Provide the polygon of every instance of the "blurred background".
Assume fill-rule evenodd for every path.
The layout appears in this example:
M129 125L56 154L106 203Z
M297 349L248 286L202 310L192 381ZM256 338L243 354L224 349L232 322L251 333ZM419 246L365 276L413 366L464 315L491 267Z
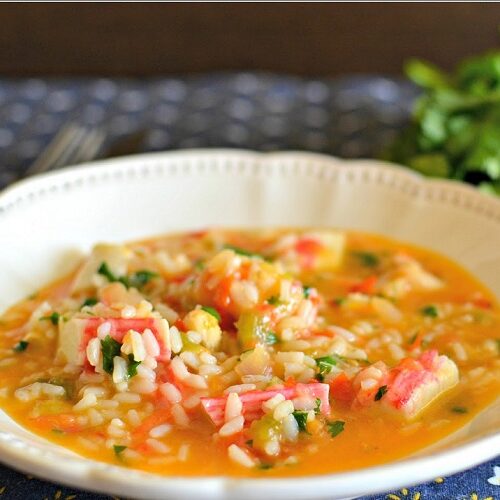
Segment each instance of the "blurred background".
M401 75L404 62L411 57L425 58L449 70L461 59L497 46L500 5L491 3L232 3L102 3L0 4L0 188L23 176L90 159L137 152L193 147L238 147L262 150L303 149L349 157L376 156L407 125L418 89Z

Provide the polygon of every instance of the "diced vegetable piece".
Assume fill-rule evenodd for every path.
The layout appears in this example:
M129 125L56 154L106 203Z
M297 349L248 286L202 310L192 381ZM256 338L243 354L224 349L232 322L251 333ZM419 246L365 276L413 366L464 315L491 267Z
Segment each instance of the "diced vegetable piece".
M250 435L252 438L252 447L261 452L266 452L266 445L271 441L280 440L280 423L273 419L272 415L267 415L262 418L253 422L250 428Z
M191 311L184 317L183 321L186 328L197 332L202 336L202 344L211 350L216 350L221 340L222 332L219 325L220 315L216 316L211 310L207 311L206 309L196 309Z
M266 316L252 312L243 312L240 316L238 322L236 323L237 331L237 338L241 349L244 351L254 348L258 343L266 343L269 330L269 320Z
M58 354L64 358L67 362L79 366L85 365L86 354L85 350L90 339L96 337L98 328L105 323L109 323L109 330L107 333L114 340L121 343L125 335L130 329L142 333L147 329L151 330L159 344L160 348L160 354L157 359L161 361L169 360L171 351L170 346L170 337L168 324L166 320L154 318L136 318L132 319L114 318L101 318L93 317L91 318L74 318L64 323L59 323Z
M302 267L306 269L313 269L317 271L336 269L339 266L343 258L345 243L345 234L335 231L318 231L313 233L302 236L296 243L294 248L299 257Z
M243 405L243 414L246 420L253 420L262 416L262 403L278 394L282 394L287 399L292 399L299 396L308 396L320 399L321 403L319 409L322 414L327 415L330 413L330 406L328 397L329 393L329 385L321 383L315 383L303 384L299 383L293 386L276 389L256 390L247 392L239 395L241 401ZM224 412L226 404L227 396L215 398L201 398L201 403L205 411L211 420L217 427L224 423Z

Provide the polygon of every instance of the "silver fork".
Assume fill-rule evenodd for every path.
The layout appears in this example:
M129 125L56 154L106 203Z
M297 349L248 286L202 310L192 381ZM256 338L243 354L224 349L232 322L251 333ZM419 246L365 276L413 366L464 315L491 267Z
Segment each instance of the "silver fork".
M91 160L97 157L104 142L105 138L104 132L100 129L96 128L92 129L73 123L67 123L56 135L46 148L28 169L25 175L33 175L64 167L64 166L76 164Z

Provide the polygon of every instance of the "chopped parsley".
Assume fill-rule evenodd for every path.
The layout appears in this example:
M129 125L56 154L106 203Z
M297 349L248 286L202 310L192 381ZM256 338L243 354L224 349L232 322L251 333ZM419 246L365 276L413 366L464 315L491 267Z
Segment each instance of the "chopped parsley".
M216 318L219 322L221 321L221 317L219 313L215 308L207 306L202 306L201 309Z
M101 340L101 344L103 359L103 368L107 373L111 374L113 371L113 358L120 355L121 344L115 340L108 334L105 339Z
M266 333L265 340L266 344L271 345L273 345L279 342L279 340L277 336L274 332L271 331Z
M61 317L59 313L55 312L54 312L48 316L45 316L38 319L41 321L49 321L55 326L57 326L60 318Z
M235 246L229 244L225 244L223 248L231 250L237 254L238 255L249 257L255 257L263 259L264 257L261 255L257 253Z
M316 358L315 360L319 371L317 377L318 380L322 381L324 380L324 376L330 373L332 369L338 362L331 356L323 356L325 357Z
M26 350L29 344L29 342L22 340L21 339L13 348L13 350L16 352L22 352Z
M54 434L64 434L66 433L62 430L58 428L53 428L52 431Z
M296 421L300 432L307 432L307 424L308 412L306 411L294 411L292 414Z
M245 443L247 446L252 447L253 447L253 440L249 439L251 440L247 440Z
M438 317L438 311L436 306L432 305L427 305L420 310L421 314L427 317L436 318Z
M127 278L128 286L130 287L134 287L139 289L146 285L150 280L159 276L156 272L144 269L145 270L140 270L134 273L129 277Z
M311 286L304 285L303 290L303 294L306 299L309 298L312 288Z
M380 386L374 398L375 401L379 401L387 392L388 390L387 385Z
M258 469L263 470L268 470L272 468L273 468L273 464L267 463L261 463L258 465Z
M278 305L280 301L278 296L272 296L267 299L268 304L273 305Z
M119 281L119 278L115 276L113 272L110 269L107 263L103 261L97 271L99 273L98 274L102 275L107 278L109 282L114 282Z
M134 377L137 373L137 368L141 363L141 361L135 361L134 355L129 353L128 358L129 361L127 369L127 374L129 379Z
M98 303L98 299L94 297L90 297L86 299L85 300L82 305L82 307L86 307L86 306L90 307L93 306Z
M121 454L127 447L128 446L120 445L114 445L113 448L116 457L121 458Z
M344 297L339 297L332 300L333 304L337 306L341 306L346 300L346 298Z
M464 414L468 413L468 409L466 407L460 406L455 406L451 408L451 411L458 414Z
M337 436L342 432L344 431L345 422L340 420L338 420L331 422L327 422L327 427L328 431L332 437L333 438Z
M375 254L371 252L363 251L357 251L353 252L353 256L359 259L360 264L365 267L372 268L377 267L380 263L380 258Z
M200 270L200 271L204 269L205 268L205 264L204 261L200 260L199 260L194 263L195 270Z
M408 344L410 345L414 344L417 338L418 333L416 333L409 338L411 339L408 339Z
M320 398L316 398L315 403L316 401L316 407L315 405L314 412L315 414L319 414L320 412L321 407L321 403L322 403Z

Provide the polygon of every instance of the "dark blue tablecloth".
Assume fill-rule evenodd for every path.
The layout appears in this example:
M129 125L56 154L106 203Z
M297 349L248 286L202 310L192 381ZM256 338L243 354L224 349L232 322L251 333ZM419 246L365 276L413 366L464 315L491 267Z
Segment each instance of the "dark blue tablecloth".
M398 80L376 77L354 77L331 80L308 80L276 75L241 73L210 75L181 78L130 80L91 79L53 80L30 79L16 80L0 80L0 189L20 178L62 125L70 121L103 128L107 135L104 151L130 134L140 131L143 138L137 152L199 147L232 147L267 151L297 149L328 153L343 157L374 157L407 121L417 90L409 84ZM418 486L364 498L371 500L487 500L500 499L500 455L497 459L465 472ZM101 500L109 497L74 490L39 480L0 466L0 500L62 499Z

